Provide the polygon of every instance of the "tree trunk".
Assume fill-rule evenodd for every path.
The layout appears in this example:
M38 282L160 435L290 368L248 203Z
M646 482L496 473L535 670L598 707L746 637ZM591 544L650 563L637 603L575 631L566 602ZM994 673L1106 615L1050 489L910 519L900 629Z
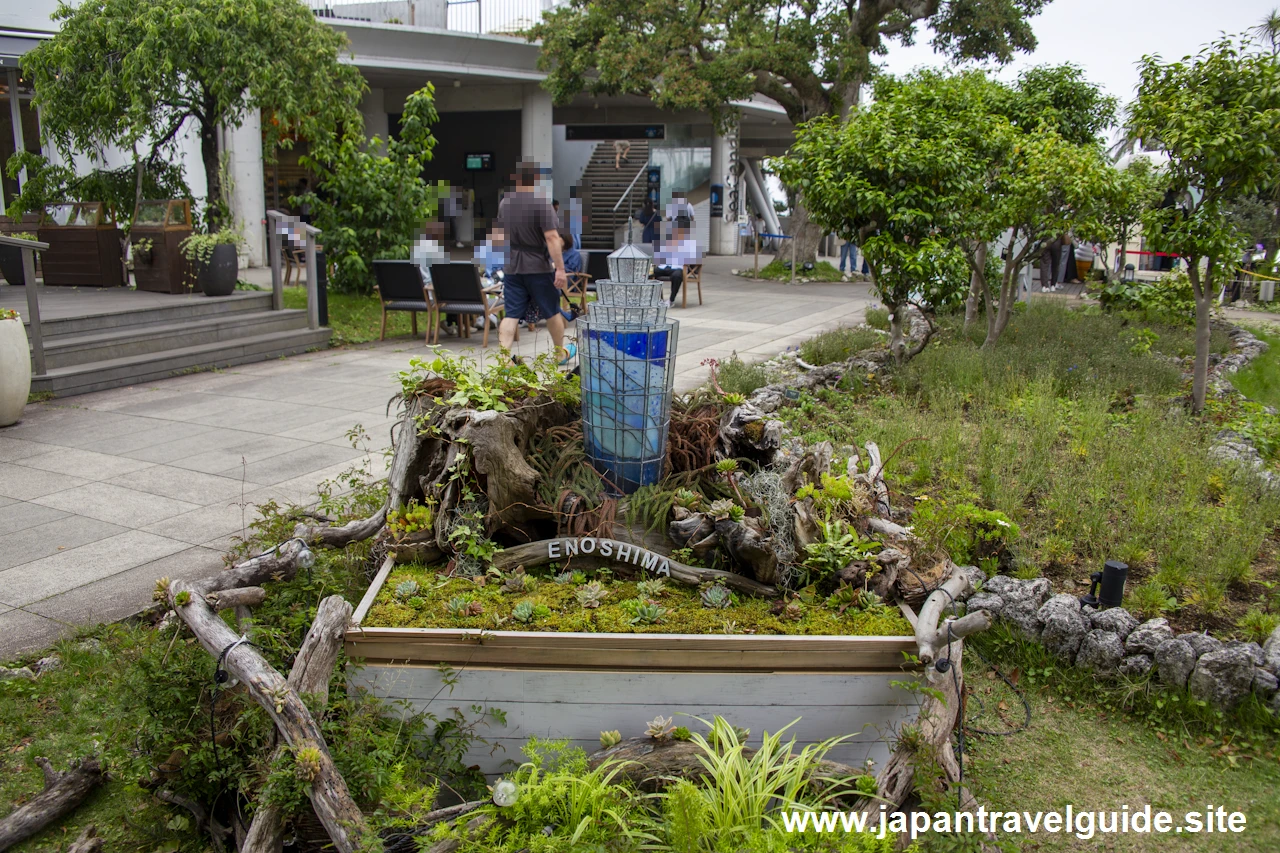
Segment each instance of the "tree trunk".
M207 186L205 205L207 229L209 233L216 231L223 225L222 196L220 177L220 156L217 125L210 120L206 119L200 122L201 157L206 176Z
M986 288L985 276L988 248L988 244L984 241L979 242L974 255L974 268L971 273L970 291L966 303L964 323L963 329L967 333L975 319Z
M818 246L823 236L823 229L811 220L801 195L797 193L791 211L791 221L789 229L797 242L795 249L795 257L797 266L802 266L807 262L816 262Z
M1189 276L1192 282L1196 305L1196 344L1193 375L1192 408L1195 413L1203 412L1207 391L1207 376L1210 346L1210 322L1212 310L1212 273L1214 258L1209 258L1203 280L1199 267L1198 260L1188 257L1187 262Z
M91 792L105 781L106 775L97 759L91 756L74 763L66 773L57 773L47 758L39 757L34 759L44 773L44 790L0 820L0 851L4 851L41 831L45 827L74 810Z
M1017 272L1026 253L1022 253L1019 257L1013 257L1011 249L1010 256L1005 262L997 304L993 309L989 304L987 313L988 327L987 336L981 348L988 350L993 349L1007 326L1012 314L1012 308L1017 292Z
M886 305L890 311L890 332L889 349L895 361L899 366L905 362L906 350L904 324L905 306L897 306L890 304L886 299Z
M327 704L329 683L352 611L351 605L340 596L334 595L321 602L314 621L296 657L287 681L299 695L312 694L317 697L316 706L322 708ZM280 853L284 840L284 815L276 805L263 805L256 811L240 853ZM277 747L277 756L284 748Z

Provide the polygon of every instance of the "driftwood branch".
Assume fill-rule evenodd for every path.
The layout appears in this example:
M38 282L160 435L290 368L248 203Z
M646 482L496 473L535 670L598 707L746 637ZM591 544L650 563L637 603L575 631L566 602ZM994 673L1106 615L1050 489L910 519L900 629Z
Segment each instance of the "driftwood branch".
M504 572L520 566L528 567L542 565L553 561L567 565L608 565L620 573L638 573L643 571L640 567L599 556L600 548L607 542L615 555L621 545L630 550L636 548L632 544L610 539L598 538L594 556L590 554L565 557L562 553L555 557L549 555L548 543L563 540L547 540L528 543L505 549L494 556L493 565ZM731 572L688 566L664 556L670 570L670 579L686 585L697 586L706 583L721 583L739 592L769 598L776 598L779 594L777 589Z
M881 517L887 519L891 518L891 509L889 499L889 492L883 475L884 464L877 444L872 441L866 441L865 446L868 453L869 467L868 478L875 500L877 514Z
M260 605L265 601L266 593L265 589L256 586L236 589L228 589L210 593L205 597L209 604L219 610L246 608Z
M104 839L98 836L96 825L90 825L84 829L74 842L67 848L66 853L99 853L103 849Z
M41 767L44 777L44 790L0 820L0 851L4 851L36 834L52 823L74 810L91 792L106 780L105 771L95 757L90 756L73 763L67 772L58 774L46 758L38 757L34 760Z
M940 620L953 603L970 594L973 590L972 580L968 572L958 567L953 567L951 575L941 586L930 594L921 607L917 621L915 635L920 661L929 666L950 643L976 632L985 630L991 626L991 615L986 611L978 611L958 619Z
M251 568L247 563L198 583L175 581L169 587L169 602L206 650L221 661L225 670L246 686L250 694L266 711L289 746L296 751L308 751L308 793L315 811L339 853L352 853L359 848L369 829L343 778L334 765L320 728L295 689L262 656L253 646L239 642L239 638L204 600L209 593L231 588L230 577L243 581L240 585L255 585L272 571L289 576L296 572L297 558L305 546L296 539L277 549L277 561L288 555L291 565L259 563Z
M329 683L352 611L351 605L340 596L334 595L321 602L315 619L299 650L288 678L289 685L299 694L311 694L316 695L320 708L327 704ZM243 843L240 847L241 853L275 853L281 849L284 839L285 816L279 808L273 805L262 805L256 812Z

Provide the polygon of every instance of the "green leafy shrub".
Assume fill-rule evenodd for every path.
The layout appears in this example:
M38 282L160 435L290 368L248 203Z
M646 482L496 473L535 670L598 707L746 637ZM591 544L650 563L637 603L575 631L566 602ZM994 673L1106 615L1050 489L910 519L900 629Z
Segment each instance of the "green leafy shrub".
M866 513L870 507L870 497L864 488L846 475L834 475L828 472L822 472L819 485L807 483L799 488L796 493L797 501L812 497L815 507L825 517L841 517L852 518Z
M917 501L913 516L914 532L929 548L942 549L958 564L972 564L979 559L1003 556L1009 544L1019 537L1019 528L1002 512L984 509L966 501L954 501L942 498Z
M803 565L806 572L805 584L823 581L854 561L880 548L880 543L864 539L841 519L822 522L822 538L818 541L805 546L807 555Z
M1100 300L1105 310L1116 312L1121 311L1135 312L1146 321L1182 326L1188 326L1194 324L1195 310L1194 293L1190 279L1186 272L1180 269L1153 281L1136 282L1115 281L1101 291Z
M1243 639L1256 642L1260 644L1265 642L1280 624L1280 615L1272 613L1267 613L1254 606L1238 621L1237 626L1243 634Z
M1150 619L1175 610L1177 606L1177 599L1171 594L1166 586L1158 580L1151 579L1131 589L1124 605L1136 616L1143 619Z
M397 374L403 396L407 399L426 393L426 389L439 387L440 383L448 383L452 390L442 391L434 399L441 405L468 407L480 411L489 410L503 412L525 401L544 395L568 405L576 405L580 399L580 386L578 378L561 372L554 354L546 353L516 364L507 359L490 359L483 367L470 357L451 354L437 346L431 359L412 357L408 368Z
M800 345L800 358L809 364L822 365L844 362L861 351L882 345L884 337L873 329L864 327L837 329L821 333Z
M773 382L773 375L769 369L761 364L745 363L735 352L726 360L719 363L716 374L717 380L722 390L727 394L736 394L746 398L757 390Z

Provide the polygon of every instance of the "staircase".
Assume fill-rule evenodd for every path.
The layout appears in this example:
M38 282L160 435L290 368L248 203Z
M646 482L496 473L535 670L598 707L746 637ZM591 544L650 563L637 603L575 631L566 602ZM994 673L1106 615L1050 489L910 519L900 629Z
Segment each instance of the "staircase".
M650 150L648 140L633 140L626 160L622 162L620 169L615 168L615 151L611 142L599 142L583 174L581 185L587 219L583 235L583 249L615 249L615 229L626 226L630 214L643 204L647 184L645 175L641 175L632 190L629 199L614 212L614 207L640 169L648 164ZM639 226L634 239L639 240Z
M171 376L260 361L327 347L331 329L309 330L306 310L271 310L271 293L246 292L219 299L186 299L174 305L46 320L41 323L47 374L32 377L32 391L62 397L167 378Z

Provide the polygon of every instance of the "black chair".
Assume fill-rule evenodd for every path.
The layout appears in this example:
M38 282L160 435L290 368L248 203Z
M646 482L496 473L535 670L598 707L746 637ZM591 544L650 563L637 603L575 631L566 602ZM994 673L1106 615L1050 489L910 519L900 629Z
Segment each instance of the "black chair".
M487 289L483 287L478 269L472 262L461 261L431 265L431 276L435 299L436 341L439 337L438 325L442 314L458 314L465 318L478 315L484 319L482 347L487 347L490 326L496 324L504 307L503 301L495 295L499 291L497 287ZM470 336L470 323L465 320L459 323L460 335L465 338Z
M418 335L417 312L426 312L428 316L427 343L430 343L431 329L438 324L438 314L431 294L424 282L420 266L410 260L374 260L373 267L376 281L375 288L381 302L382 312L380 340L385 340L388 311L411 311L413 335ZM437 324L432 323L433 314L436 314Z
M607 260L609 253L604 251L589 251L581 253L586 256L585 272L590 276L591 281L608 280L610 276Z

